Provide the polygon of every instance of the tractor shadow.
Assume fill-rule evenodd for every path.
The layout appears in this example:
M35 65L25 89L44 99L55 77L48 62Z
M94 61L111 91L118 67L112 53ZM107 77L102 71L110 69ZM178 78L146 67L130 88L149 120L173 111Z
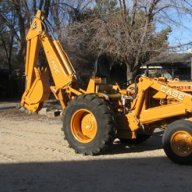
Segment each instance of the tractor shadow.
M130 158L110 159L69 161L53 162L33 162L6 164L0 164L0 188L2 192L77 192L81 191L86 192L124 192L128 191L135 192L146 191L167 192L187 192L191 191L191 173L192 169L188 166L179 166L170 162L166 158L160 157L153 157L151 158Z
M162 139L163 131L159 131L157 132L156 132L147 140L142 143L138 144L129 144L121 143L118 139L114 141L113 145L105 154L109 155L116 154L131 153L135 153L147 151L151 151L155 150L162 149Z

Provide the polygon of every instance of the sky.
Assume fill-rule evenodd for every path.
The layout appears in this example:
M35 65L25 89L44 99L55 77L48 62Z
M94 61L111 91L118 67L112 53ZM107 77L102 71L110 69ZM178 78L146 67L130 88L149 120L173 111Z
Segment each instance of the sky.
M185 17L181 19L182 23L182 25L178 26L172 26L172 32L170 34L169 39L169 43L172 45L179 43L179 42L186 43L190 41L192 41L192 19L190 20L186 17Z
M172 31L169 36L168 41L170 46L175 46L181 44L186 44L190 42L192 42L192 18L191 16L183 15L183 16L178 18L176 15L174 15L172 16L176 18L176 21L178 21L179 25L171 25ZM186 46L186 50L187 48L191 50L192 50L192 46Z

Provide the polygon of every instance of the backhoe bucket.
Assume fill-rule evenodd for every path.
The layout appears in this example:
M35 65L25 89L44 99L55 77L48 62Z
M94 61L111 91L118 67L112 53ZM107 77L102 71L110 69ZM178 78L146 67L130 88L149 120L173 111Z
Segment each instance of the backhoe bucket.
M30 88L25 91L22 97L21 106L32 112L36 112L40 110L42 108L43 102L47 99L48 99L50 92L50 86L48 77L47 70L37 68L33 68L35 69L35 79L33 82L33 83Z

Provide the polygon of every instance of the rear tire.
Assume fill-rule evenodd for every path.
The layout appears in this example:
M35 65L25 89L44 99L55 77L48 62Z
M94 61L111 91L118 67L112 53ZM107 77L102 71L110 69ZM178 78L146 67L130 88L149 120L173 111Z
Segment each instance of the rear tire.
M105 100L104 100L93 94L83 95L77 97L76 99L72 100L66 108L64 114L63 128L66 140L68 141L70 147L71 147L78 153L86 155L95 155L100 153L106 150L113 142L115 133L114 124L114 119L110 109Z
M163 148L165 152L169 159L178 164L192 164L192 124L190 121L184 120L179 120L170 124L166 130L165 131L162 138Z

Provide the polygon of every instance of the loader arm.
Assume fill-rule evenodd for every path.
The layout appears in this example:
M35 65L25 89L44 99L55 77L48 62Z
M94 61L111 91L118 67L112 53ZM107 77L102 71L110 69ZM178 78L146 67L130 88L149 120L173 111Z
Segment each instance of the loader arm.
M150 124L155 122L173 117L185 115L190 114L192 114L192 96L189 94L175 89L171 87L166 83L164 83L155 79L153 79L146 77L141 77L137 85L138 86L138 90L137 97L134 99L130 113L127 114L127 118L129 123L129 126L133 132L134 131L137 130L141 125ZM164 97L174 98L177 102L159 106L153 107L148 107L147 104L147 99L149 99L146 94L146 91L150 88L151 88L155 90L160 94L164 95Z
M59 100L62 107L64 109L69 99L70 94L74 94L79 95L80 93L78 90L74 90L71 86L73 82L76 78L75 71L67 55L58 40L49 35L45 19L42 12L39 10L35 16L33 20L29 30L26 38L27 42L27 48L25 68L26 84L26 88L21 101L21 105L28 110L32 112L36 112L41 108L44 101L49 98L50 91L52 91L57 100ZM46 56L52 78L53 78L54 85L50 87L49 78L49 74L47 68L38 67L38 57L40 46L42 46ZM67 90L69 92L66 94Z

